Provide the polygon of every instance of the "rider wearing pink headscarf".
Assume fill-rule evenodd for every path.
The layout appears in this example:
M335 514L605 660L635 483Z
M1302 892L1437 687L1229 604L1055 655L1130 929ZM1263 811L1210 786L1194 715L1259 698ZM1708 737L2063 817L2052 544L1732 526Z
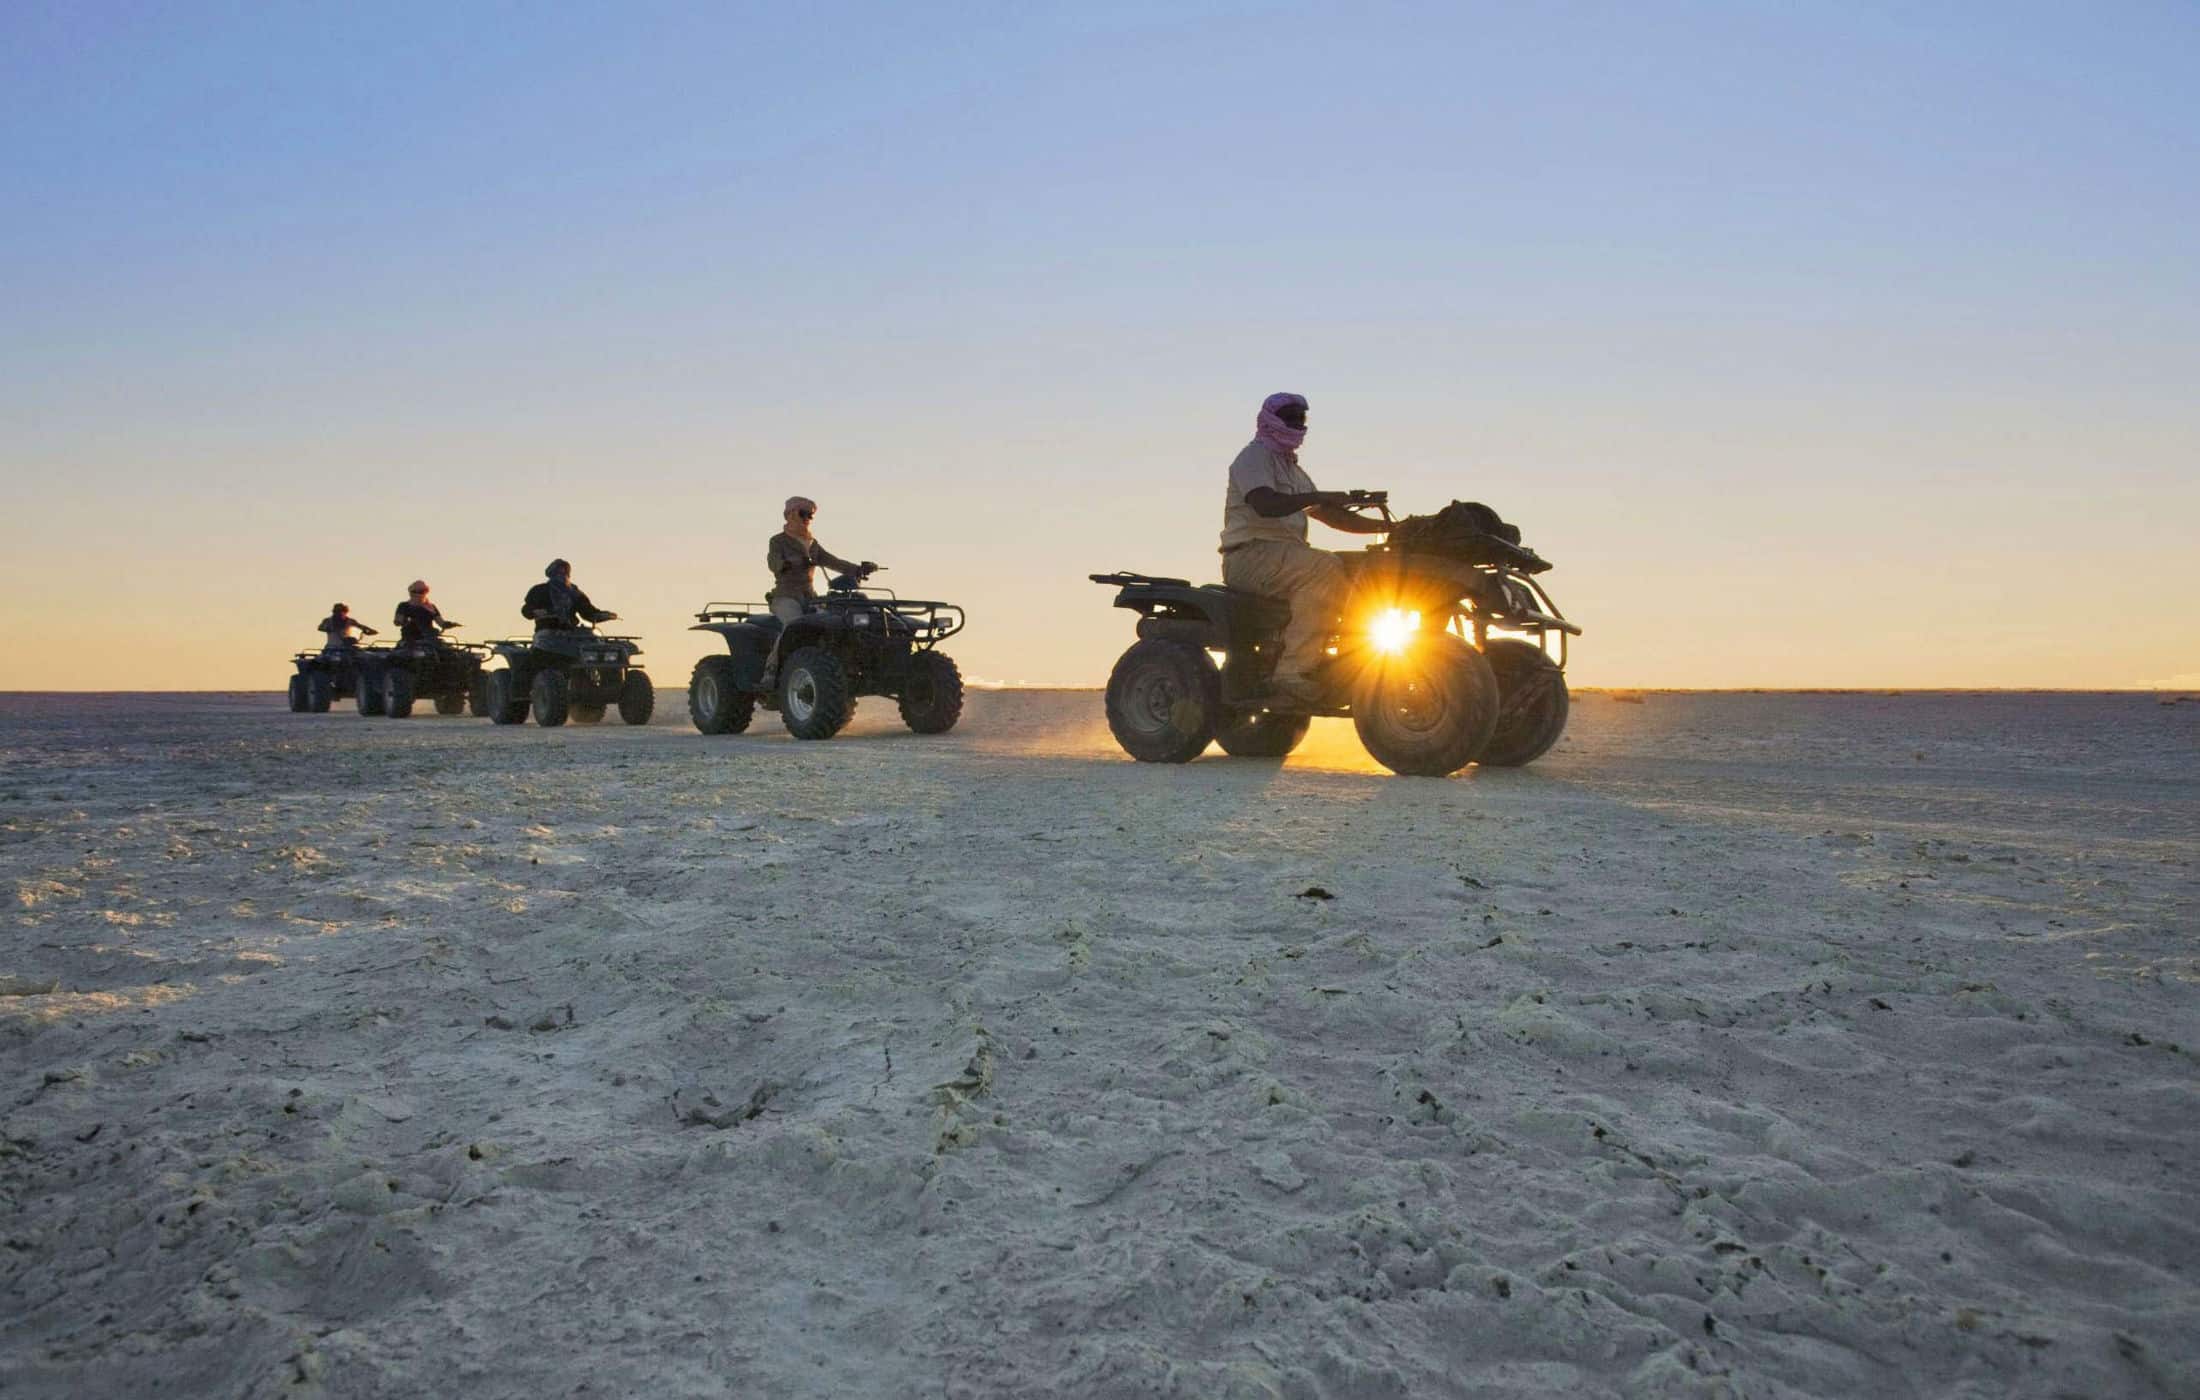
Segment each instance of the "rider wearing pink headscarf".
M1255 436L1231 463L1220 549L1226 586L1288 600L1291 610L1273 683L1280 692L1305 702L1320 699L1321 686L1313 674L1323 659L1323 645L1341 608L1349 579L1337 556L1308 545L1308 516L1345 533L1379 533L1388 527L1347 510L1348 493L1319 491L1297 460L1307 433L1308 400L1295 393L1276 393L1264 400L1256 419Z

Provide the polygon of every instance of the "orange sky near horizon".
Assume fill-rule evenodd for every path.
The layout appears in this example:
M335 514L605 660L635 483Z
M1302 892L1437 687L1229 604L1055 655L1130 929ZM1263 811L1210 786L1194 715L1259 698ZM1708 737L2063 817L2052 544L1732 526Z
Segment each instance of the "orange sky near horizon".
M1213 579L1225 472L1270 391L1311 397L1305 465L1323 487L1386 487L1402 511L1479 498L1522 524L1580 638L1576 684L1671 688L2192 688L2200 685L2200 239L2200 11L2138 4L2108 22L2083 7L1434 7L1209 0L1082 7L817 6L632 12L582 4L512 16L397 0L349 10L33 8L0 20L0 689L278 689L331 600L380 625L416 575L475 640L521 631L518 601L554 554L642 640L660 688L679 688L710 637L684 630L707 599L760 599L782 498L814 496L829 547L891 565L881 582L969 609L952 652L979 681L1098 685L1132 635L1087 573L1118 568Z

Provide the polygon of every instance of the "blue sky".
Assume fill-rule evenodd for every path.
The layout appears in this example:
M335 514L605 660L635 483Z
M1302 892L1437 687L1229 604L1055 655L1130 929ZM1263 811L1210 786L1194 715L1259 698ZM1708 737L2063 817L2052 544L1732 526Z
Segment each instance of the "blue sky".
M1324 485L1387 485L1414 505L1489 498L1561 562L1552 585L1589 626L1582 679L1655 684L2134 684L2200 670L2200 623L2161 617L2143 638L2098 623L2192 596L2200 365L2200 10L2188 5L1662 5L558 6L8 6L0 32L0 461L16 505L6 603L58 587L80 602L73 632L42 634L81 685L120 684L105 656L153 576L242 584L269 613L228 657L178 643L166 667L192 683L254 685L333 595L372 600L429 571L451 611L502 619L548 552L566 553L685 669L679 616L707 598L760 593L762 543L790 489L819 497L827 543L894 563L897 584L972 602L971 670L1006 679L1097 681L1127 638L1082 573L1118 565L1210 573L1223 470L1263 393L1289 386L1316 403L1307 464ZM2073 533L2113 542L2123 561L2084 593L2028 581ZM1713 597L1751 643L1674 653L1677 601ZM1858 626L1929 596L1945 626Z

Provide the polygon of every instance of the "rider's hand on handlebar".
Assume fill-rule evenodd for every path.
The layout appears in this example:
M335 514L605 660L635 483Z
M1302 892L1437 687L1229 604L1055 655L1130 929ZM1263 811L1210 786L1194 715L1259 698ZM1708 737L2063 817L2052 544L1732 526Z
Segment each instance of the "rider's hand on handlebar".
M858 573L863 576L867 576L878 571L883 566L871 561L862 561L859 566Z

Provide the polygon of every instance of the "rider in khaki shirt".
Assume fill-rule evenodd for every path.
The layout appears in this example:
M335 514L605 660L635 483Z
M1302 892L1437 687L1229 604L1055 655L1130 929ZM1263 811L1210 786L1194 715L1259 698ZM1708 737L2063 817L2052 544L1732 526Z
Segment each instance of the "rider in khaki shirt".
M1318 700L1320 687L1311 674L1323 659L1323 644L1344 601L1349 581L1343 564L1334 554L1308 545L1308 516L1347 534L1381 533L1389 526L1347 510L1348 492L1318 490L1297 459L1306 433L1308 403L1302 396L1284 393L1265 399L1256 422L1256 436L1231 463L1220 546L1226 586L1286 600L1291 610L1273 683L1280 692L1299 700Z

